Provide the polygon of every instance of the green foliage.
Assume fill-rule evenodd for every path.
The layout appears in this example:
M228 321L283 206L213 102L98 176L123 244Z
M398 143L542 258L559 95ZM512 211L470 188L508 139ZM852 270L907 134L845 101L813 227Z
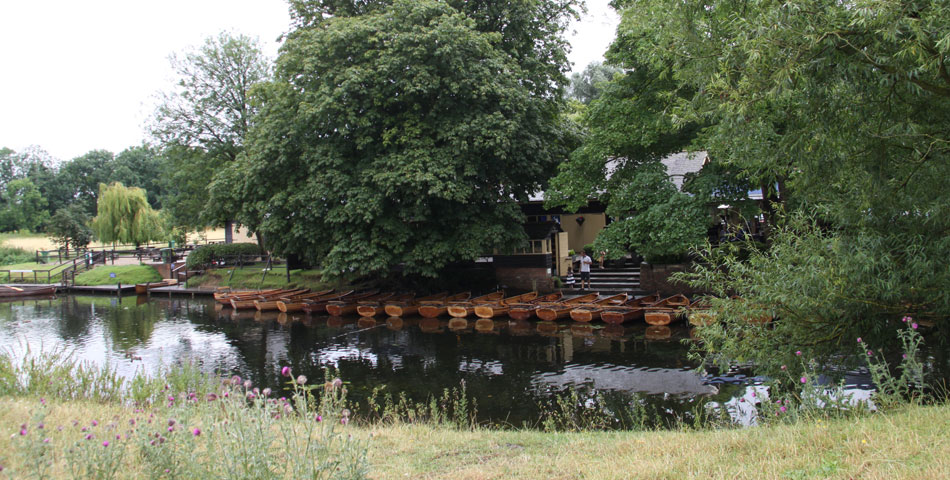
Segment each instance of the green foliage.
M574 99L586 105L600 96L602 92L603 84L612 80L615 75L621 72L619 68L596 61L588 65L583 72L579 72L572 74L569 87L567 91L569 98Z
M20 248L0 246L0 265L4 266L22 263L31 262L35 260L35 255Z
M233 168L231 164L243 151L247 134L257 110L250 102L250 92L253 86L270 78L270 62L263 54L257 41L249 37L224 33L206 39L202 46L170 59L179 78L177 90L164 93L151 127L152 134L161 146L166 160L164 175L167 180L167 197L163 201L176 225L193 228L222 223L231 219L237 209L218 203L209 203L208 187L214 174L228 172Z
M27 178L14 179L6 184L6 188L2 193L2 209L0 209L0 231L15 231L23 229L35 231L49 219L49 214L46 210L47 206L47 201L32 181Z
M950 313L950 273L946 268L946 254L950 249L950 191L945 184L950 172L950 78L944 65L950 46L946 2L939 0L904 3L865 1L846 3L804 1L745 3L715 1L702 4L652 0L617 3L622 8L621 41L611 47L656 70L669 71L671 131L690 122L706 125L696 140L717 159L764 188L766 197L778 201L791 216L770 236L771 250L753 252L743 261L730 244L720 253L703 253L709 266L694 279L719 292L737 293L753 304L777 311L775 327L742 337L730 331L718 347L729 353L771 362L758 352L771 352L789 341L827 353L835 343L863 335L878 341L902 314L932 318L943 333Z
M115 183L111 185L100 184L100 191L98 205L98 214L91 222L99 240L104 243L133 243L137 245L153 240L162 240L164 236L160 217L148 204L145 191L135 187L126 187L120 183Z
M74 204L58 210L48 222L46 229L51 241L65 248L67 257L71 246L75 250L86 247L92 241L93 233L88 226L90 219L80 204Z
M186 262L189 269L209 266L215 259L224 256L249 255L260 255L261 251L259 245L252 243L239 243L225 244L212 244L199 246L189 254Z
M565 150L565 140L559 127L566 60L562 33L576 6L574 1L542 2L413 2L401 0L393 2L294 2L300 27L289 34L279 57L275 81L256 91L262 110L248 143L248 153L233 170L219 172L211 188L213 202L242 209L237 221L263 233L270 248L279 253L298 253L313 263L321 262L328 276L387 274L399 264L405 273L433 276L451 261L473 258L493 250L523 243L522 216L516 202L538 189Z
M146 265L106 265L78 274L75 279L76 285L90 286L103 285L114 285L118 283L125 285L162 281L162 277L153 267ZM117 278L111 278L110 273L115 273Z

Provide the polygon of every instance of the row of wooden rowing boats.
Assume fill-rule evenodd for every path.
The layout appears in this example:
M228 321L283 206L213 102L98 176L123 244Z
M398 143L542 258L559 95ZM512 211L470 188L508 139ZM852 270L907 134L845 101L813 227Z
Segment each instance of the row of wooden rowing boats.
M473 315L484 320L506 316L516 320L528 320L535 318L544 321L555 321L570 318L578 322L591 322L599 319L609 324L620 324L642 317L649 325L667 325L680 316L702 313L708 307L697 302L691 303L683 294L662 298L657 294L636 298L623 294L604 296L594 293L567 298L561 292L545 295L532 292L506 297L503 290L472 298L470 291L451 295L446 292L419 298L411 293L401 294L373 290L358 292L352 290L337 292L330 290L314 292L304 289L275 289L271 290L229 292L215 292L215 300L237 310L255 308L260 311L278 310L284 313L302 312L342 316L356 313L362 317L373 317L383 314L389 317L403 317L419 315L425 318L435 318L446 315L456 318L466 318Z

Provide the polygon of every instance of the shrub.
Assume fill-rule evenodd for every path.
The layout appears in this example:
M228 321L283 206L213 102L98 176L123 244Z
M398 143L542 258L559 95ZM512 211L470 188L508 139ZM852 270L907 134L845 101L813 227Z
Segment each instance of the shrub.
M0 265L13 265L22 263L33 262L35 259L35 255L30 253L23 249L14 247L0 247Z
M207 266L211 264L215 259L223 256L244 255L257 255L261 253L259 246L253 243L234 243L230 244L213 244L201 246L197 248L188 255L186 264L189 269Z

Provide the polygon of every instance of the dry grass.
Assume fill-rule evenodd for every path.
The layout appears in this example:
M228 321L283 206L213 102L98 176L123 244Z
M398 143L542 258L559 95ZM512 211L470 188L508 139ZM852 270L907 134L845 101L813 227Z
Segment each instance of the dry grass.
M534 432L502 432L492 431L456 432L425 426L399 426L373 429L370 456L376 478L473 479L628 479L735 478L742 479L783 478L950 479L950 406L909 408L902 411L856 419L725 431L549 434Z
M784 478L943 479L950 477L950 405L927 407L910 407L889 413L845 420L817 421L788 425L721 431L606 432L553 434L530 431L462 431L423 425L400 425L353 428L352 434L369 439L369 455L374 479L458 479L681 479L685 478L774 479ZM131 414L127 408L83 402L52 405L46 423L55 443L57 425L68 425L74 420L125 418ZM30 419L30 412L37 400L0 398L0 461L11 467L18 463L9 435ZM129 464L128 478L134 478L138 469Z

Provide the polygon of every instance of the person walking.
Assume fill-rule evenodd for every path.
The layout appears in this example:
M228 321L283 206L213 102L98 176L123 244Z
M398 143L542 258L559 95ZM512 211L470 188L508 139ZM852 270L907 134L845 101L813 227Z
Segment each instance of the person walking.
M584 289L586 283L586 288L590 289L590 275L592 260L590 256L588 256L585 250L581 251L580 265L581 289Z

